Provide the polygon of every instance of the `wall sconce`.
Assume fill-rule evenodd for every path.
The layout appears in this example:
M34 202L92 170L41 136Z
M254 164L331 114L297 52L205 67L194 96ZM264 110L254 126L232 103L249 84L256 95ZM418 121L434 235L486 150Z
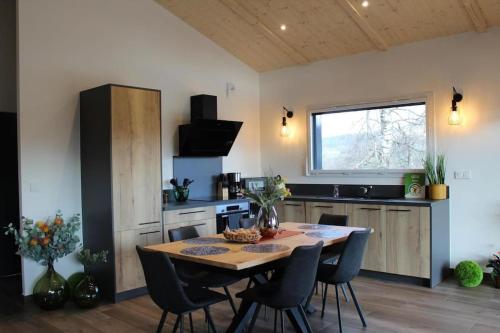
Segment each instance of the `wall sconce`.
M449 125L460 125L462 120L461 114L458 108L457 103L461 102L463 99L463 95L457 92L457 91L454 86L453 89L453 94L451 111L449 117L448 121Z
M288 110L287 108L283 106L283 111L282 124L281 131L280 133L282 137L287 137L290 135L290 131L287 125L287 118L292 118L293 116L293 111Z

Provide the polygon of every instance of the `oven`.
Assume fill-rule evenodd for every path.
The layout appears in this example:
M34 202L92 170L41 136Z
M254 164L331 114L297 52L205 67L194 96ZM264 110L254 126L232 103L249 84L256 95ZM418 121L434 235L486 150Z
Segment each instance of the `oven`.
M222 233L227 226L231 229L236 229L240 228L239 222L241 218L249 218L249 202L242 202L240 203L228 204L220 205L216 206L216 219L217 233Z

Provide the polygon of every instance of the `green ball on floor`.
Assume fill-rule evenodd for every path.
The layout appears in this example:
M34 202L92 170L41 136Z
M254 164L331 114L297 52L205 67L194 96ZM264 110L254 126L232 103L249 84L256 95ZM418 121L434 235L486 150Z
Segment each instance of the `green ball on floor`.
M469 288L475 287L481 284L483 277L483 271L480 265L476 262L469 260L460 262L455 269L455 276L461 286Z

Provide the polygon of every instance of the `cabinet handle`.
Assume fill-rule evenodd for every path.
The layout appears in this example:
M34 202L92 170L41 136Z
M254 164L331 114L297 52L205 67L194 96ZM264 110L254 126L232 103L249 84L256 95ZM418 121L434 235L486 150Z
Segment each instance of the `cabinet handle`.
M139 225L147 225L160 223L160 221L152 221L154 222L149 222L139 223Z
M358 209L363 210L377 211L379 211L382 209L378 208L372 208L362 207Z
M183 212L179 213L179 215L185 215L199 213L203 213L207 211L203 210L199 210L199 211Z
M298 207L303 205L300 204L290 204L286 203L283 205L288 206L293 206Z
M162 231L152 231L150 232L145 232L139 234L141 235L145 235L159 233Z
M333 208L333 206L319 205L316 205L312 207L316 208Z
M411 212L411 210L409 209L388 209L387 212Z

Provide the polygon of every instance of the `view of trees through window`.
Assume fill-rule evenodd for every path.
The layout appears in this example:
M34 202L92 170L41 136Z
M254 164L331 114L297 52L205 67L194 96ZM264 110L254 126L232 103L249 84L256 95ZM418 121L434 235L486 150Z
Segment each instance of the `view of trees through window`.
M424 102L402 105L393 105L385 107L340 111L313 114L313 160L314 169L321 170L358 170L381 169L421 169L423 160L426 154L426 107Z

